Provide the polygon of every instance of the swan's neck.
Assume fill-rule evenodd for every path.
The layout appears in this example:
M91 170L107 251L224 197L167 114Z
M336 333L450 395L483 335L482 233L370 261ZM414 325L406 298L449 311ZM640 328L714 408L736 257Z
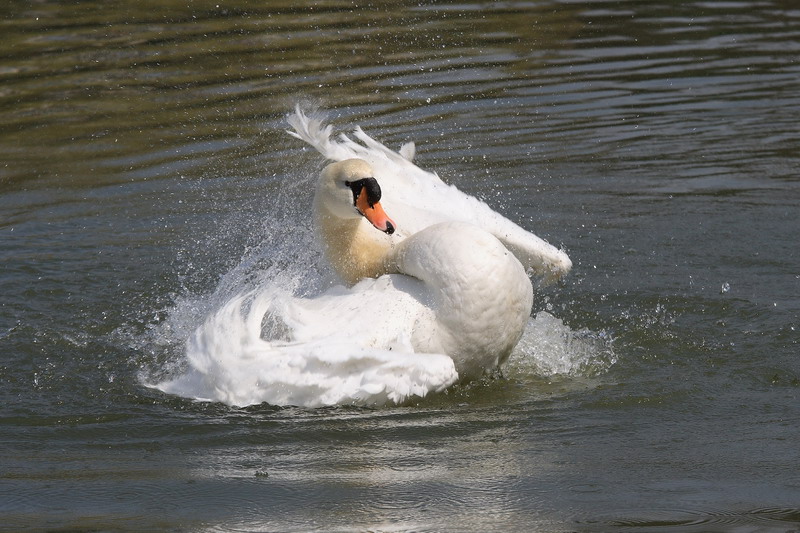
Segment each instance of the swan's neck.
M366 277L374 278L387 273L387 262L392 247L390 237L378 231L362 217L356 218L343 218L336 216L321 206L314 211L317 213L315 222L325 254L334 269L344 282L351 285Z

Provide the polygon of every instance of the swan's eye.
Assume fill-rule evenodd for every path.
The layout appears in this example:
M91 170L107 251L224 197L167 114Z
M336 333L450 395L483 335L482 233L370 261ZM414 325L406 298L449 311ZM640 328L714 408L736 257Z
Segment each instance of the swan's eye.
M359 198L362 193L366 194L367 204L372 207L381 200L381 190L377 180L373 177L368 177L353 182L347 181L344 184L352 190L353 196L353 202L355 206Z

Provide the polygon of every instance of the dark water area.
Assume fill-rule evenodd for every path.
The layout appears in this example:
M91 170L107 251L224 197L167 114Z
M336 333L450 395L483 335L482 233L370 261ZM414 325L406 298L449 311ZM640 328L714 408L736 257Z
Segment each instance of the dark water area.
M685 2L601 0L479 3L222 2L199 5L174 2L10 2L0 22L0 524L3 531L800 531L800 352L800 221L800 8L790 0ZM338 132L358 126L393 148L415 140L418 163L569 253L575 268L562 284L537 289L533 312L552 317L543 338L612 338L613 357L594 352L584 365L577 340L563 352L542 351L552 364L511 363L501 379L465 386L411 404L371 409L346 406L315 409L261 405L239 408L170 396L148 387L148 380L181 367L184 341L222 297L255 280L284 242L310 230L303 213L313 194L304 183L321 168L322 158L285 133L285 118L297 101L323 108Z

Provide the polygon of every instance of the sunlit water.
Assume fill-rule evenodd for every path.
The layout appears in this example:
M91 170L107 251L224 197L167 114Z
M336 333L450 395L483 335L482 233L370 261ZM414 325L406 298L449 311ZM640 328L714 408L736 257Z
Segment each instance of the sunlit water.
M345 3L188 5L177 3L66 6L14 2L0 25L0 400L0 528L101 530L438 531L786 531L800 528L800 478L797 473L800 297L797 125L800 121L800 13L792 1L757 2L566 2L430 5L386 3L357 8ZM328 109L337 131L359 125L392 148L415 140L418 163L568 252L576 265L562 285L538 289L527 332L500 376L397 407L278 408L263 404L240 408L170 396L147 386L185 368L185 342L202 322L237 295L282 276L286 290L308 294L324 289L331 276L314 245L307 210L321 158L285 133L285 116L298 101Z

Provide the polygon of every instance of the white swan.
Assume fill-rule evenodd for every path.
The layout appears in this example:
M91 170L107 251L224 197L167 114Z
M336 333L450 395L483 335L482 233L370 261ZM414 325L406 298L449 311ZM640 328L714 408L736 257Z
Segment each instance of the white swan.
M566 254L496 213L481 202L443 183L435 174L427 173L412 163L413 145L406 145L396 154L357 129L356 134L366 145L361 146L344 137L339 143L330 139L331 128L297 110L288 120L295 130L289 133L308 142L327 157L338 161L327 166L320 175L314 198L315 227L327 256L337 273L348 283L388 274L404 274L422 283L409 292L423 305L399 311L416 317L409 335L414 352L443 353L452 357L461 379L474 378L502 364L521 337L532 307L532 287L526 273L526 266L552 280L570 270L571 263ZM352 309L353 317L360 321L364 319L357 308ZM318 324L330 319L314 320L308 312L306 321Z
M332 266L351 287L337 286L313 298L298 298L272 285L257 293L234 299L210 316L187 342L188 371L177 377L154 386L166 392L238 405L266 402L277 405L377 404L400 401L443 389L457 381L479 377L503 364L522 335L532 308L533 292L528 269L552 281L567 273L572 265L566 254L492 211L489 207L412 164L413 145L406 145L396 154L357 129L355 133L364 146L343 137L338 141L330 138L331 128L297 110L288 120L295 130L292 134L306 141L334 162L321 171L314 197L315 229Z

